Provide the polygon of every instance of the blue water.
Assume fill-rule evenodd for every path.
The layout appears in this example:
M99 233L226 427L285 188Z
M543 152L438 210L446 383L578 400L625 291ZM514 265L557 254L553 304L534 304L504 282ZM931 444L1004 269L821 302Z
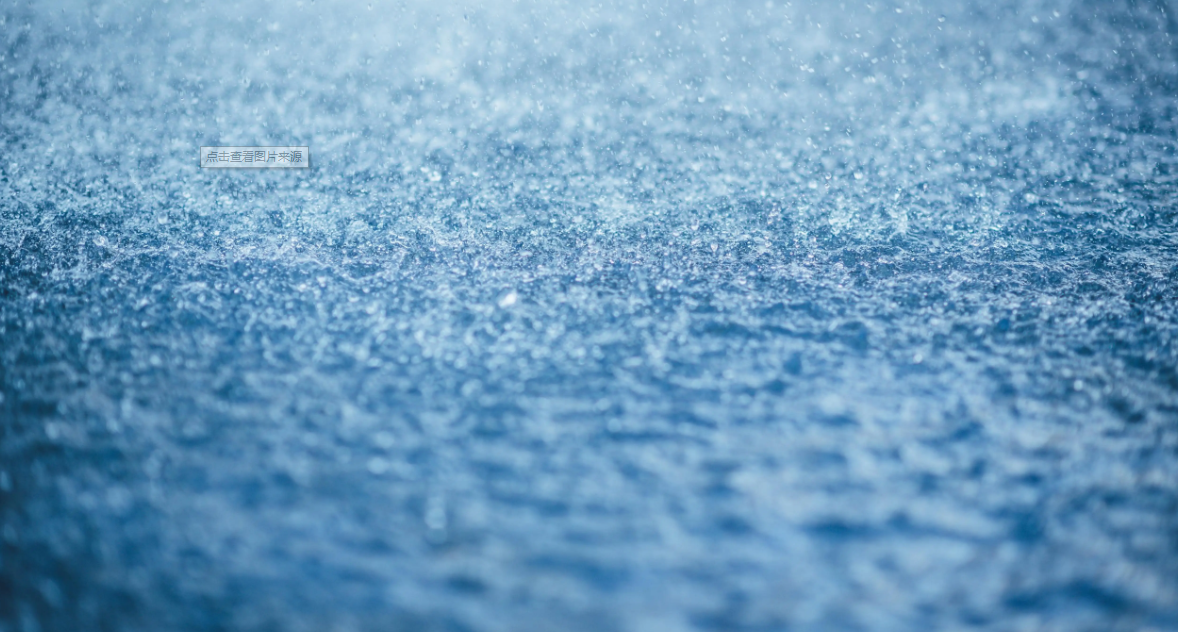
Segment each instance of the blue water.
M1166 2L1088 0L908 1L380 2L173 1L0 4L0 632L250 630L315 631L1178 630L1178 22ZM198 169L200 145L309 145L313 169L261 172Z

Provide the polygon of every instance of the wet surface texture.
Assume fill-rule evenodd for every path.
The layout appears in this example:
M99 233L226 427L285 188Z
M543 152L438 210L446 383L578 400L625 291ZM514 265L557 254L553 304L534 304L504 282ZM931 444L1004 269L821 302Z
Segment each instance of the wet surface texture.
M473 3L187 2L0 6L0 631L323 630L1161 630L1178 628L1178 186L1175 16L1160 2L823 2ZM311 171L201 171L199 145L310 145Z

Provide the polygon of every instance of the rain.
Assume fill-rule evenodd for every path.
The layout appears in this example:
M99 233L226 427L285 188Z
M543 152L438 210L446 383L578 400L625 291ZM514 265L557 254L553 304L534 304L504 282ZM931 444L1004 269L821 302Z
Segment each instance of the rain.
M993 630L1174 630L1178 624L1178 6L1165 0L669 0L125 1L0 3L0 632L236 630L330 632ZM306 147L309 169L205 169L201 147Z

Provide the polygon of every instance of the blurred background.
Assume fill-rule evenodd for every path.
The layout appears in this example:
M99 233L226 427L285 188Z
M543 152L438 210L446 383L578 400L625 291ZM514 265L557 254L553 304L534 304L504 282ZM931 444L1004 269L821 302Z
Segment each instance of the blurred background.
M531 630L1162 630L1178 628L1178 163L1175 151L1178 33L1173 7L1162 1L532 2L19 2L0 6L0 632L87 630L496 631ZM312 170L200 170L200 145L310 146Z

